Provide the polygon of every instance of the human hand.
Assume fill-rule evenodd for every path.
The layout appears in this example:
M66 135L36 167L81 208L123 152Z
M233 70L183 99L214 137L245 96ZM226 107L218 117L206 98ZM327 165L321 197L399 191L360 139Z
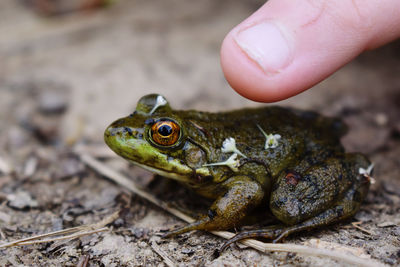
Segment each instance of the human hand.
M320 82L364 51L378 47L400 37L400 0L348 0L334 1L312 0L304 1L282 0L270 0L248 18L237 26L226 36L221 49L221 63L226 79L235 90L243 96L256 101L265 102L272 102L282 100L297 94Z

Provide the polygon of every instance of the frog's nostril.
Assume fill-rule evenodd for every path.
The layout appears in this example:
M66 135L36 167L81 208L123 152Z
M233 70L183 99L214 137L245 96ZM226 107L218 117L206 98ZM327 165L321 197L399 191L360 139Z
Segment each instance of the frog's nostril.
M123 132L128 133L131 137L134 133L131 128L127 127L123 127Z

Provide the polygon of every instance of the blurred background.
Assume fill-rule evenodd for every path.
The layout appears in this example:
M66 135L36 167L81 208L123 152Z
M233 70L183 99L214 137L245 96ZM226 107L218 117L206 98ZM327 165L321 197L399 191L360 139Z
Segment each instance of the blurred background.
M101 141L103 129L113 120L131 112L139 98L147 93L156 92L165 95L176 109L199 109L213 111L260 105L244 99L231 90L224 78L219 62L219 50L223 39L229 30L263 4L263 1L235 1L231 0L215 1L210 0L191 2L179 0L168 1L78 0L23 0L19 1L5 0L0 3L0 72L1 108L6 110L1 113L10 124L24 116L32 116L32 105L58 105L64 109L60 119L62 126L60 134L63 140L75 141L78 136ZM362 56L313 89L280 104L315 109L330 115L336 115L344 109L363 108L370 99L381 101L388 94L398 94L400 85L399 42ZM379 116L389 118L385 111L381 109Z
M0 1L0 31L1 89L13 88L15 90L39 94L44 91L61 91L68 108L62 119L66 126L62 136L70 136L79 124L83 124L84 135L99 140L106 125L118 117L131 112L135 106L138 99L145 94L155 92L165 95L176 108L186 108L219 110L233 108L251 104L233 92L225 81L219 63L219 49L225 34L237 23L260 5L261 1L252 1L245 3L237 3L233 1L198 1L194 2L180 1L57 1Z
M263 1L208 0L196 1L172 0L0 0L0 191L0 234L3 228L7 240L19 237L18 227L22 229L21 218L27 221L23 223L33 233L37 233L38 214L43 216L44 223L50 221L50 229L58 229L85 221L84 217L58 218L68 208L74 207L72 192L78 195L79 202L103 193L109 184L96 178L81 183L74 180L56 180L62 178L79 176L83 168L76 159L64 155L69 147L76 144L95 144L103 147L103 131L113 120L131 113L140 97L149 93L162 93L175 109L195 109L215 111L262 105L242 98L231 89L225 80L219 64L219 48L227 32L262 5ZM350 125L350 133L342 140L349 151L360 151L369 155L375 163L377 184L372 189L367 208L358 219L381 236L367 246L369 253L389 264L399 263L398 253L392 241L400 236L399 218L400 204L400 42L396 41L385 47L365 53L323 82L306 92L277 104L314 110L343 118ZM183 257L185 261L200 263L205 262L189 253ZM393 223L392 228L378 227L384 221ZM352 245L356 241L343 237L342 242ZM16 197L25 200L21 203L11 202ZM114 186L113 196L118 195L118 186ZM89 210L96 208L82 204ZM20 250L15 250L13 255L19 255ZM360 240L369 239L363 235Z

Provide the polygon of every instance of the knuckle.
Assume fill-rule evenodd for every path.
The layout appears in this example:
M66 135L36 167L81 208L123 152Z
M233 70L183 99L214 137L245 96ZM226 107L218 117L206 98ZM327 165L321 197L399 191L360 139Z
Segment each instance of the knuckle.
M344 1L335 1L329 2L329 8L327 9L329 13L333 18L335 23L340 27L348 31L362 32L369 31L373 25L372 21L371 10L374 7L369 3L373 1L357 0L346 0Z
M308 4L314 8L321 16L328 16L335 25L344 31L355 33L369 31L373 26L373 16L372 16L374 9L378 8L375 0L368 1L362 0L353 0L331 1L311 0L307 0Z

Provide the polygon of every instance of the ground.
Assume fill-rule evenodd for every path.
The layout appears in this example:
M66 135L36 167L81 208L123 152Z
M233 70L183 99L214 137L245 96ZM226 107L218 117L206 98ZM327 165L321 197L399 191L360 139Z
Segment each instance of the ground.
M166 265L165 261L157 252L162 251L177 265L245 266L249 265L322 266L344 265L328 258L309 257L293 253L262 253L249 248L243 250L233 245L217 259L213 255L214 250L222 244L223 240L205 232L191 232L172 239L160 239L160 232L184 224L179 219L105 178L86 166L73 151L77 145L94 147L96 151L102 151L104 163L125 174L155 195L184 210L200 210L205 206L194 202L192 193L182 188L176 192L159 190L160 185L170 188L168 184L108 153L102 140L105 127L115 119L130 113L141 96L151 92L161 93L167 97L175 108L213 111L261 105L244 99L231 90L224 78L219 63L219 49L226 32L261 5L262 1L169 1L155 0L114 1L107 7L55 15L39 15L32 6L34 1L3 0L0 4L0 167L0 244L21 238L86 224L95 223L122 207L123 211L117 220L108 225L110 230L72 240L0 249L0 266L34 265L74 266L87 260L87 266L111 266ZM338 116L347 122L351 130L342 140L348 151L359 151L368 155L375 164L374 176L376 180L360 210L352 220L316 231L292 236L285 241L302 244L315 240L361 250L383 264L400 265L400 41L374 51L366 52L328 79L305 93L277 104L315 110L324 114Z

